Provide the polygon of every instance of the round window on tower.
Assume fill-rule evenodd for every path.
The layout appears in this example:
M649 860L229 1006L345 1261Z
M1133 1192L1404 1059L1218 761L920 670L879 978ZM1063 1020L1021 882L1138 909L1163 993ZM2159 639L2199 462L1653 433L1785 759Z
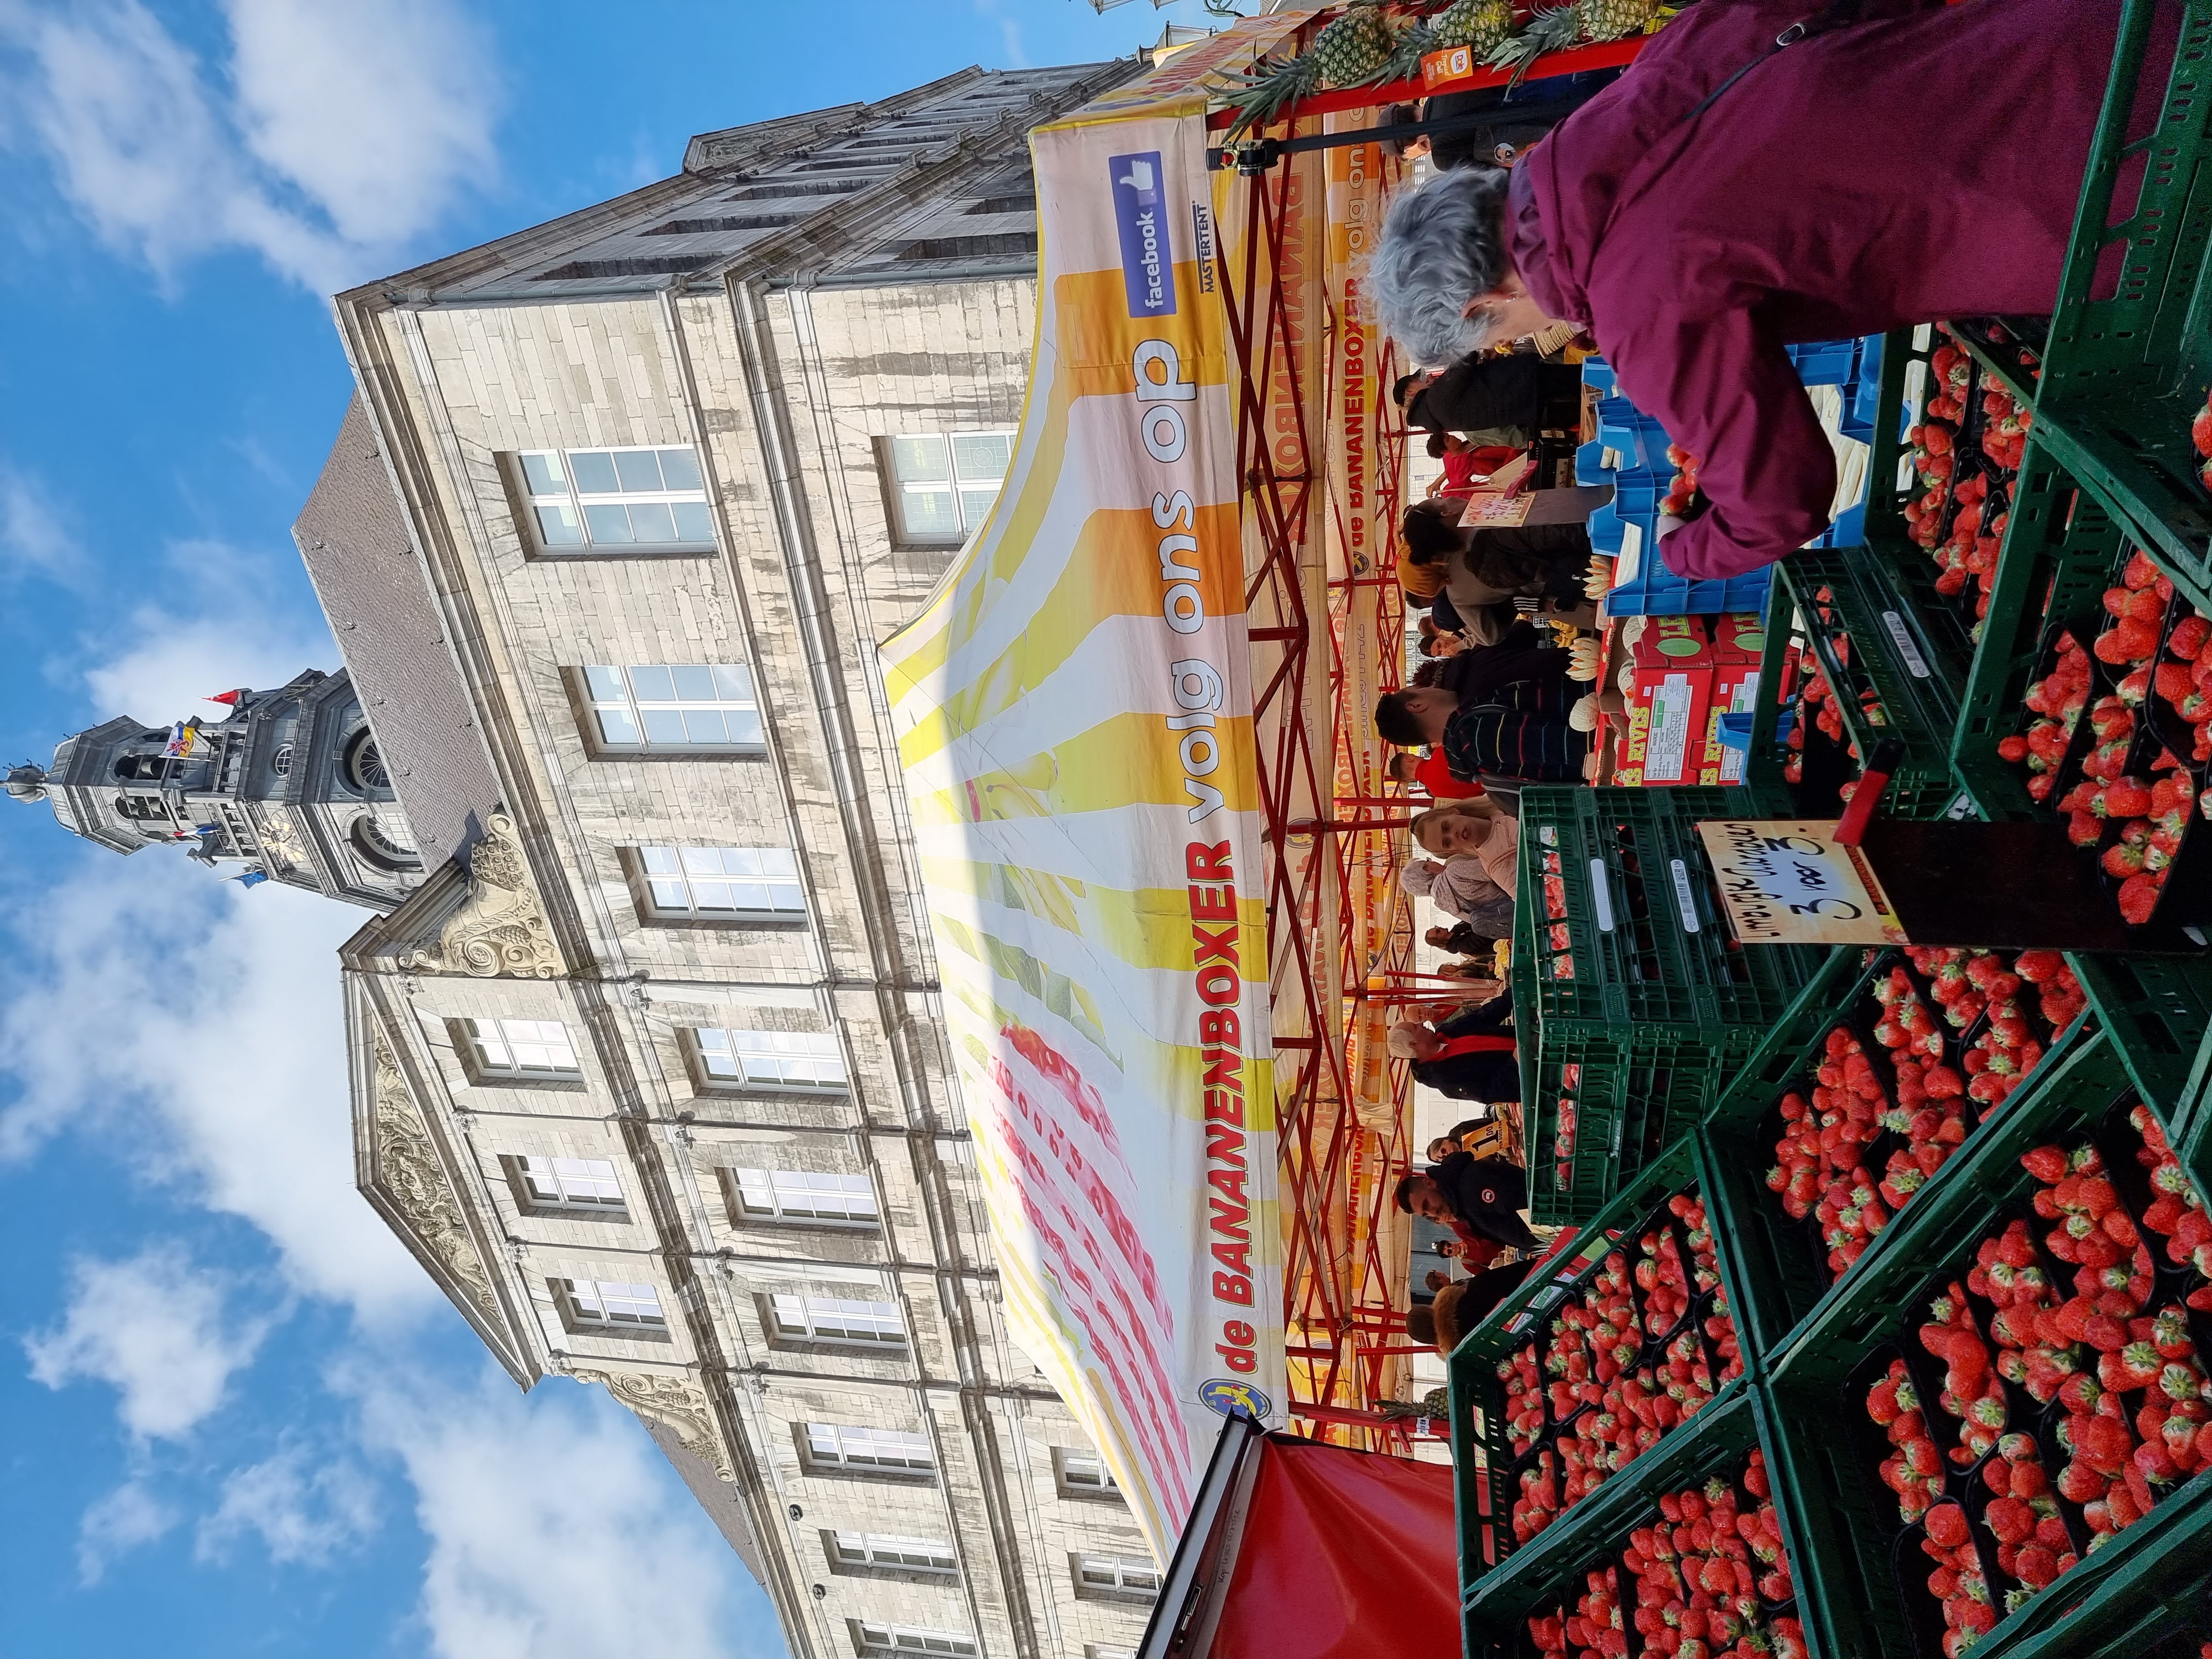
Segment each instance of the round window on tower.
M344 751L343 763L347 781L358 792L387 791L391 786L389 774L372 732L364 727L349 740Z
M422 869L420 855L384 827L374 816L366 814L353 822L348 835L356 854L373 867L388 872L404 872Z
M275 776L288 777L292 769L294 755L294 746L288 743L278 746L270 757L270 769Z

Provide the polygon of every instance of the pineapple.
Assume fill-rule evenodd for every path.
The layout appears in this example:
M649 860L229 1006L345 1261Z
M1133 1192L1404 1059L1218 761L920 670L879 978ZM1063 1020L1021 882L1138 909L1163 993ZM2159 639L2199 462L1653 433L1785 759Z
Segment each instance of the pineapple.
M1430 50L1468 46L1478 59L1486 58L1504 40L1512 29L1511 0L1452 0L1451 3L1426 21Z
M1574 46L1582 37L1582 21L1578 4L1571 3L1535 11L1521 32L1509 35L1484 58L1492 68L1510 69L1515 73L1509 87L1516 84L1538 56ZM1635 3L1635 0L1611 0L1615 4Z
M1266 126L1292 104L1324 88L1342 88L1407 77L1418 70L1419 51L1427 34L1416 25L1403 31L1393 30L1376 0L1360 0L1321 29L1306 52L1289 59L1261 58L1225 90L1225 101L1239 112L1231 134Z
M1322 86L1334 88L1351 88L1373 81L1392 61L1397 37L1378 4L1363 3L1348 7L1344 15L1323 27L1316 38L1310 53Z
M1656 15L1659 9L1658 0L1577 0L1573 9L1577 15L1582 39L1595 43L1620 40L1643 32Z

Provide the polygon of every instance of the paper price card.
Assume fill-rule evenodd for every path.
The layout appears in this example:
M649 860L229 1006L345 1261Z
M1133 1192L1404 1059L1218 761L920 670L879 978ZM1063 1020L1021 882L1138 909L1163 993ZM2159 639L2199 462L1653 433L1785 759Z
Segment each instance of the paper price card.
M1835 844L1835 821L1711 821L1696 825L1715 869L1721 897L1735 937L1745 945L1905 944L1907 938L1878 880L1858 848Z

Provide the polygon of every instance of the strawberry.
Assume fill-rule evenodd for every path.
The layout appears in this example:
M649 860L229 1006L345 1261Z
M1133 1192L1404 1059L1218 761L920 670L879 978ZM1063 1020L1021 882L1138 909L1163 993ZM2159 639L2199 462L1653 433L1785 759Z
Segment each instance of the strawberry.
M2158 883L2149 874L2139 873L2129 877L2122 883L2118 897L2118 904L2124 921L2130 925L2139 926L2147 924L2156 909L2160 890Z

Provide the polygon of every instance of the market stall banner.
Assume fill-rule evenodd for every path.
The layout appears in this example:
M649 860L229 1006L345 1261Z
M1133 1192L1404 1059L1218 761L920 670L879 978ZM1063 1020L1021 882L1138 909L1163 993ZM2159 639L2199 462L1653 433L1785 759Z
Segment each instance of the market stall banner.
M905 773L957 1073L990 1216L1009 1328L1091 1434L1157 1553L1172 1546L1225 1411L1282 1421L1284 1343L1266 918L1260 885L1261 830L1226 351L1205 160L1204 98L1186 82L1162 96L1116 98L1032 134L1042 249L1032 380L1012 465L995 507L921 613L880 653Z

